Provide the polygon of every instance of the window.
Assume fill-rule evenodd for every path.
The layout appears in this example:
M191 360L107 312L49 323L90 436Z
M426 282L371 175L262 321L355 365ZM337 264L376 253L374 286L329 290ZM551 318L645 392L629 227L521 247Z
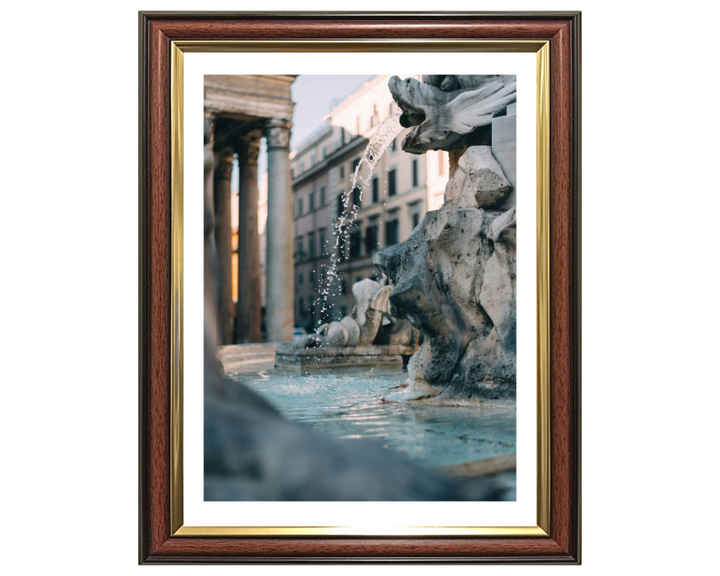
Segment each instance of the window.
M352 163L352 173L355 174L356 169L360 162L360 158L358 157L359 158L355 158Z
M320 188L320 206L324 206L325 204L325 187L323 186L321 187Z
M362 231L358 230L351 233L350 238L350 258L357 258L361 257L361 251Z
M298 260L302 261L304 255L303 254L304 251L303 240L302 238L298 238L297 241L297 256Z
M418 162L416 159L412 159L412 186L413 188L418 186Z
M394 102L391 102L389 105L389 114L390 116L394 114L396 106Z
M357 186L353 188L352 193L352 201L355 208L355 209L359 209L361 204L361 187Z
M298 316L303 316L304 314L304 300L301 296L298 300Z
M314 167L316 164L316 153L313 151L311 154L310 163L311 167Z
M414 229L418 226L420 219L420 214L418 213L414 213L412 216L412 229Z
M339 168L339 176L340 180L344 180L345 176L344 172L344 165L341 165Z
M355 283L362 281L362 277L360 276L356 276L355 279Z
M311 233L308 237L309 246L308 253L310 259L315 258L315 235Z
M385 232L386 246L391 246L397 244L399 241L399 222L396 218L395 220L390 220L385 223Z
M295 177L295 167L293 167L295 166L291 167L291 178L294 179Z
M305 171L304 163L302 160L299 165L299 170L301 174Z
M302 216L303 210L303 199L299 199L298 202L298 216Z
M342 216L345 210L344 199L344 193L341 192L338 197L337 205L338 211L337 213L338 217Z
M311 286L315 284L316 278L316 274L314 269L309 271L309 283Z
M346 295L347 293L347 282L345 278L341 278L340 281L340 294L342 295Z
M366 228L365 243L365 250L367 255L372 255L379 247L378 227L377 223L373 223Z
M396 195L397 191L396 184L396 169L393 169L388 172L388 196L392 196Z
M319 233L320 254L323 256L326 255L326 241L325 230L321 229Z
M346 136L344 127L341 127L341 146L344 146L346 142Z
M327 147L325 145L322 149L322 158L325 159L328 155L327 151Z
M315 193L313 192L312 191L309 195L309 211L313 211L315 207L314 202Z
M393 153L397 151L397 138L396 138L392 140L390 147L390 151Z
M371 127L372 127L376 126L378 121L378 113L377 104L373 104L373 114L371 117L371 123L370 121Z
M298 278L298 285L301 289L303 287L304 283L304 274L301 272L300 271ZM303 308L302 304L301 303L301 308Z
M442 151L439 151L438 154L439 161L438 170L438 174L440 175L444 175L444 155Z
M372 181L372 202L376 204L379 200L379 179L375 176Z

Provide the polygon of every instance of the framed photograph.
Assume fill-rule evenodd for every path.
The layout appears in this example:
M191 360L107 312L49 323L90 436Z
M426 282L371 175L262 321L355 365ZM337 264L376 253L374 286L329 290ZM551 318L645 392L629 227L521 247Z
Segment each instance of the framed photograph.
M580 563L580 12L448 13L140 13L140 503L140 563L398 562Z

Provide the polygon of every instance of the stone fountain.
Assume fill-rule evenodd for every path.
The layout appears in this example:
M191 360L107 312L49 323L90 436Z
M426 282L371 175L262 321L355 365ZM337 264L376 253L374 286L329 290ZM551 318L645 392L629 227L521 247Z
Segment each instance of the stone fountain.
M411 401L453 405L513 400L516 388L516 214L514 189L493 152L492 121L503 116L516 99L515 76L424 76L422 81L393 77L388 86L403 113L400 123L411 128L402 144L403 150L419 155L433 149L450 151L450 173L442 207L436 211L428 212L406 241L377 253L373 263L396 284L389 296L389 312L395 319L405 319L423 335L422 345L408 363L408 381L385 395L385 402Z
M307 372L315 369L403 365L412 354L418 350L421 334L407 320L396 318L390 313L389 296L393 289L385 277L379 282L369 279L356 282L351 289L357 303L351 314L341 319L319 327L315 334L308 335L297 342L282 344L276 348L275 368Z
M217 334L215 289L217 262L213 238L212 178L213 157L207 122L205 128L204 260L205 306L204 405L204 500L209 501L378 501L511 500L515 498L514 483L508 483L497 470L479 475L474 463L462 464L463 474L448 469L430 470L372 441L344 441L318 434L303 423L286 419L266 400L241 381L231 387L219 370L216 341ZM418 259L420 243L432 244L430 220L439 223L437 213L430 213L413 235L418 248L401 253L384 251L382 258L396 283L395 289L384 282L363 281L352 288L358 304L352 314L338 323L331 323L296 348L301 359L292 361L301 366L306 355L324 352L326 358L351 357L354 350L373 349L387 354L366 354L377 362L402 354L389 354L394 349L411 354L417 350L421 332L432 339L412 357L417 359L424 349L435 355L442 351L438 338L452 351L455 339L451 332L443 341L437 313L426 322L418 322L412 305L405 306L408 284L400 275L400 268ZM456 315L447 330L463 329L460 350L464 345L469 323L477 317L464 310L471 296L455 287L457 295L445 302L440 298L437 303ZM492 254L499 253L497 246L509 237L514 224L488 216L479 208L460 208L482 212L478 226L486 235L497 233L493 253L483 261L487 271L492 270ZM273 344L236 347L248 352L225 360L239 364L264 362L266 357L274 355ZM407 398L420 384L420 378L426 378L437 388L443 387L439 379L432 376L426 353L412 368ZM417 278L410 281L431 291L431 282L418 260ZM486 323L477 323L484 333L500 333L495 322L489 331ZM461 358L470 360L469 345L481 338L468 339ZM445 266L445 258L433 259L431 267ZM427 309L432 314L432 306L418 302L418 310ZM490 244L484 236L472 246ZM448 277L438 278L439 286L448 285ZM281 344L277 351L282 355L289 346ZM448 244L458 247L463 243L454 240ZM481 283L480 293L491 284ZM459 372L454 364L447 372ZM451 476L479 476L475 478L460 478ZM495 282L495 288L506 286Z

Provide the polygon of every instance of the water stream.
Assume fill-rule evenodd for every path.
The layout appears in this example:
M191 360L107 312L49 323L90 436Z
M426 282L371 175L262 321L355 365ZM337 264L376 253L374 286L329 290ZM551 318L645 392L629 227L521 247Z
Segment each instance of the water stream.
M347 244L349 228L355 221L362 202L363 195L371 182L374 167L386 151L395 137L399 134L402 129L400 122L401 113L395 113L382 122L375 133L370 139L365 151L351 178L351 185L348 191L344 192L342 198L344 209L342 213L335 222L335 241L331 256L330 264L326 269L325 282L320 291L323 301L318 326L323 323L332 306L330 298L336 295L333 291L338 279L337 269L340 259L338 255L341 237ZM359 188L359 201L356 205L352 198L355 188ZM364 165L368 167L368 174L366 178L360 177L360 172Z

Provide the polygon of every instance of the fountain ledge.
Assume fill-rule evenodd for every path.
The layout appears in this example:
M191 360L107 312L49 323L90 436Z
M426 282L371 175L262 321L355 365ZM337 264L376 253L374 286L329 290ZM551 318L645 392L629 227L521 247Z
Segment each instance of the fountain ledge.
M258 344L249 344L229 345L218 347L216 352L216 356L222 367L222 371L226 373L236 372L247 369L255 369L260 370L268 368L272 368L277 348L280 343L260 343Z
M351 347L324 346L317 348L298 349L297 344L284 344L277 347L275 358L275 368L305 372L317 369L381 366L402 366L411 355L417 350L417 346L395 345L370 345Z

